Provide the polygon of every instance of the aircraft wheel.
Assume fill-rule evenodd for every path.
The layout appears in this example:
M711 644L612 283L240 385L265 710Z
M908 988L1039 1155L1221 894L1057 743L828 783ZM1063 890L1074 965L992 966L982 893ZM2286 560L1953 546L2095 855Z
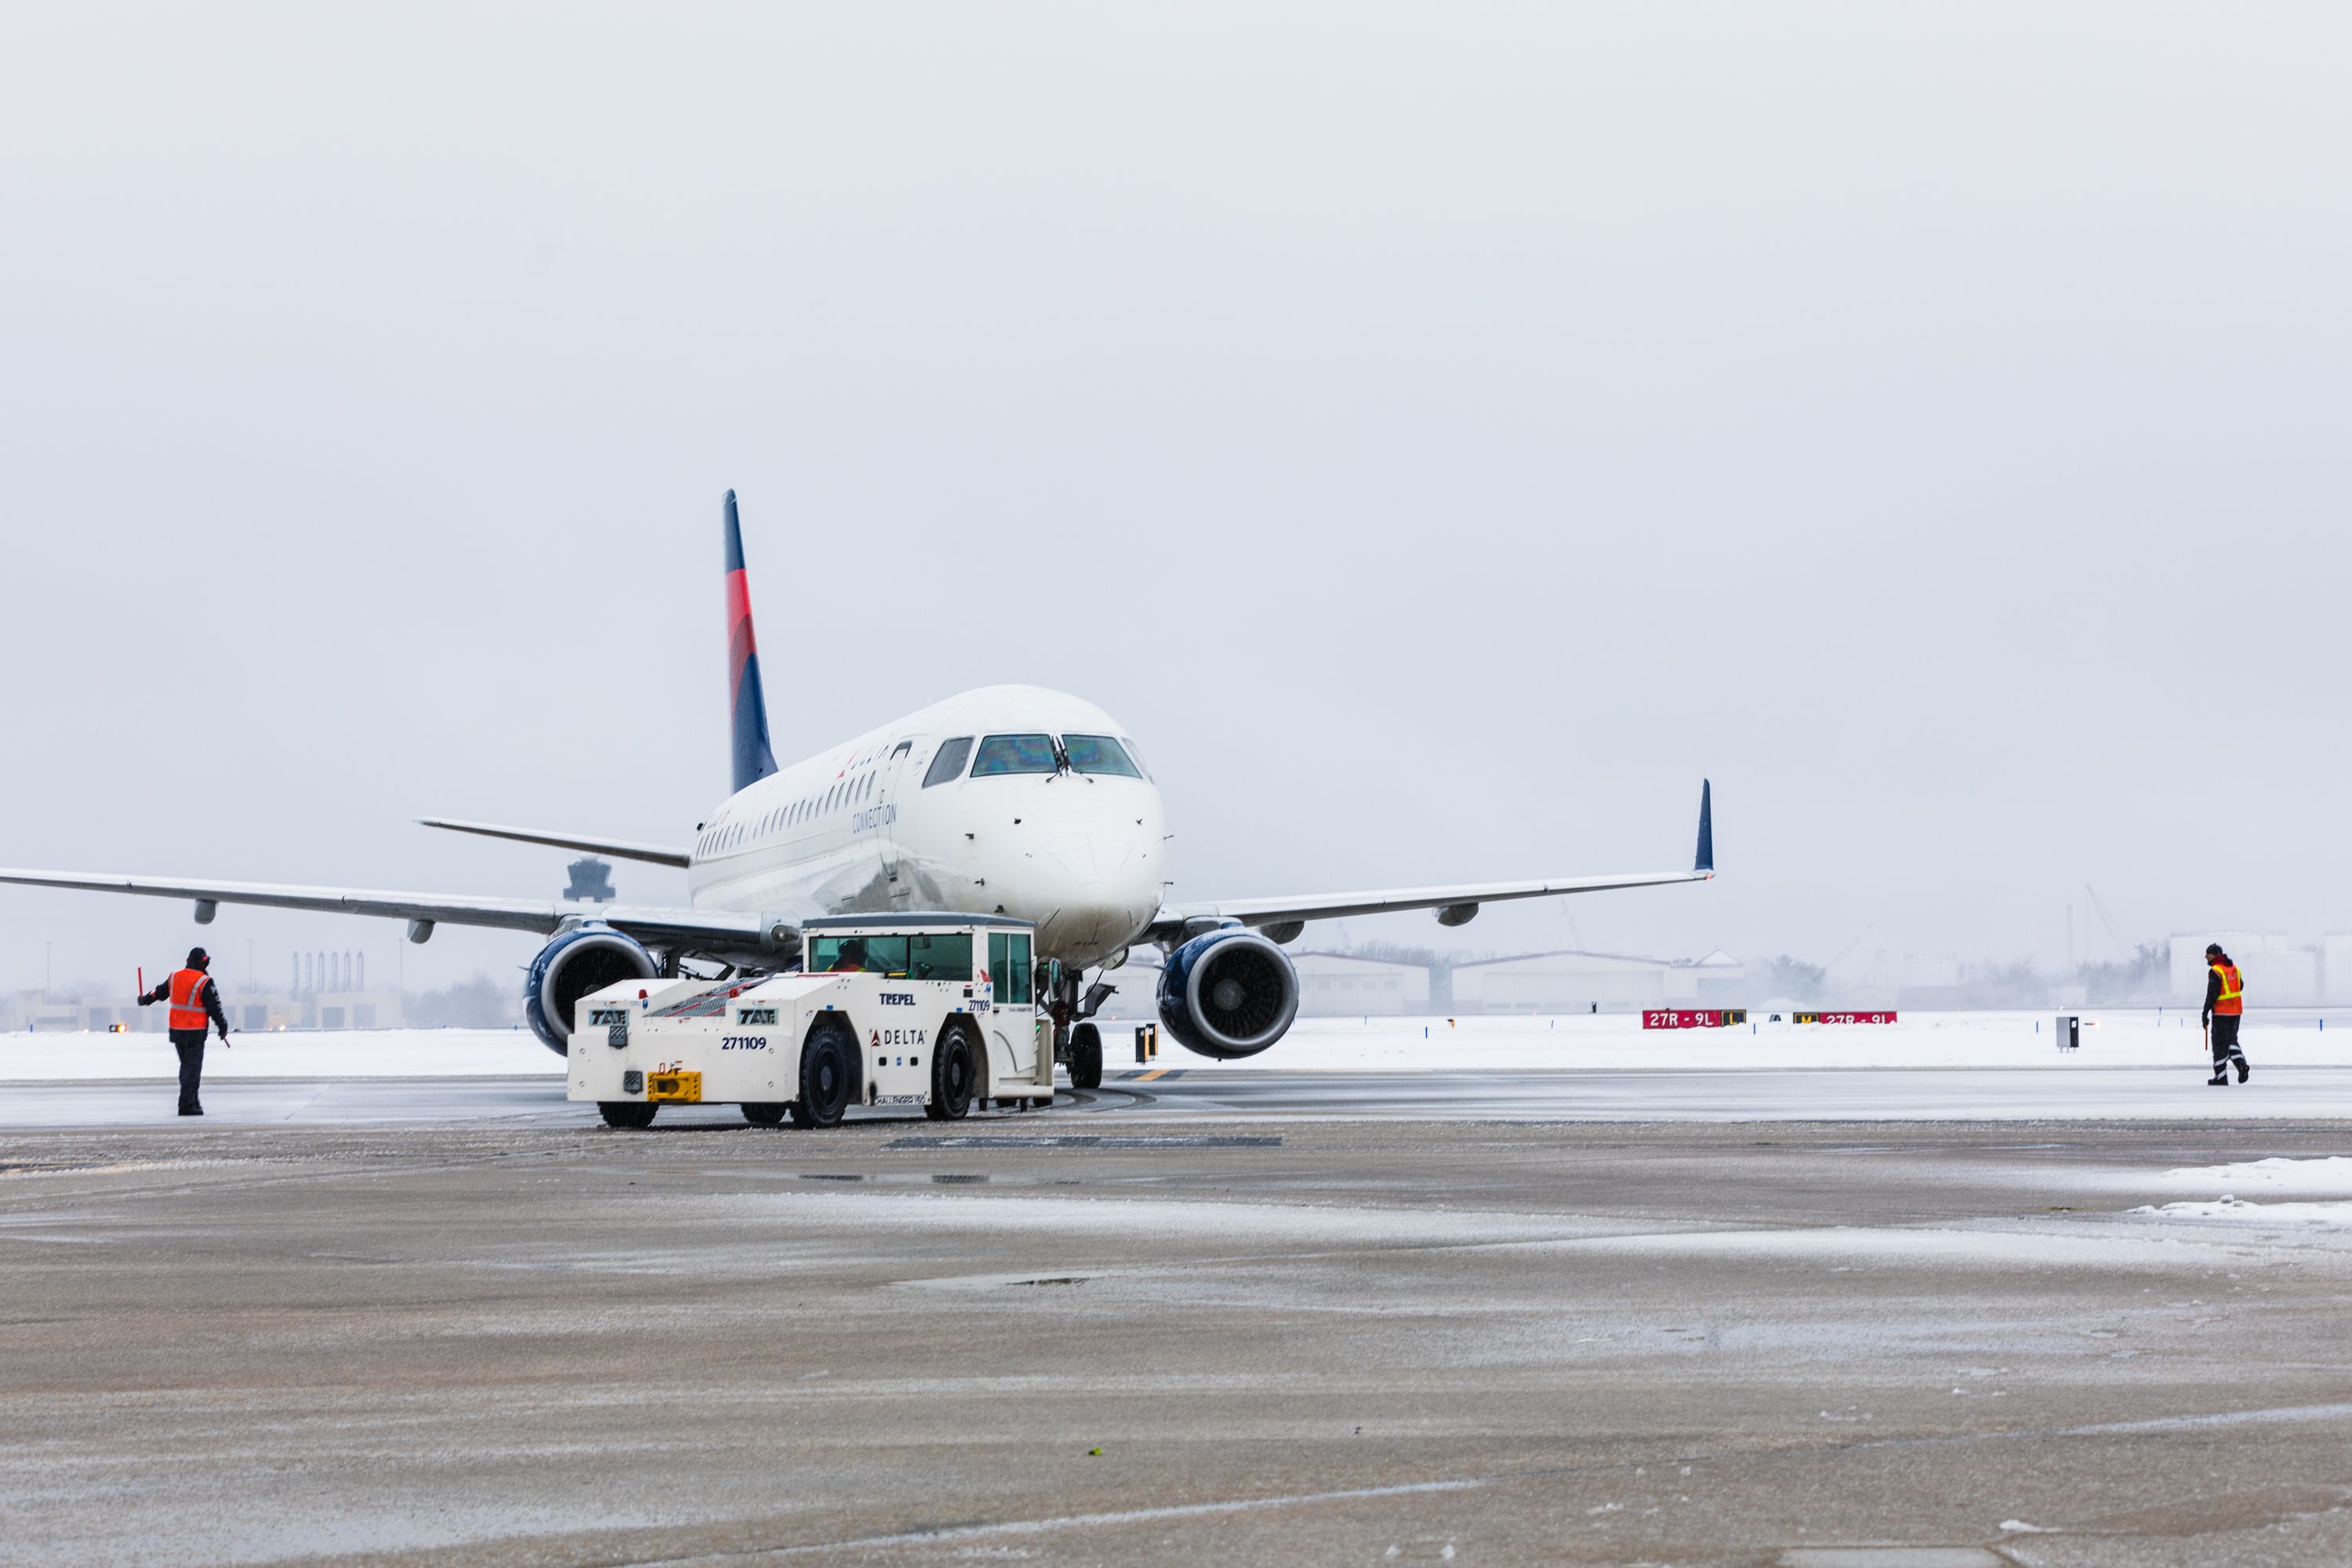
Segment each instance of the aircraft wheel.
M1099 1030L1089 1022L1076 1026L1072 1033L1068 1053L1068 1066L1070 1081L1074 1089L1091 1089L1099 1088L1102 1078L1102 1047Z
M800 1066L800 1096L788 1109L793 1125L800 1128L833 1127L841 1121L852 1098L856 1062L856 1042L838 1023L819 1023L804 1041Z
M635 1130L648 1128L653 1124L658 1107L656 1103L640 1101L597 1102L600 1114L606 1124L614 1129Z
M932 1120L948 1121L963 1119L972 1107L977 1077L976 1047L970 1030L961 1023L950 1023L941 1033L932 1053L931 1095L925 1112Z
M746 1121L754 1126L772 1127L781 1125L786 1118L787 1105L783 1102L748 1102L741 1105L740 1109Z

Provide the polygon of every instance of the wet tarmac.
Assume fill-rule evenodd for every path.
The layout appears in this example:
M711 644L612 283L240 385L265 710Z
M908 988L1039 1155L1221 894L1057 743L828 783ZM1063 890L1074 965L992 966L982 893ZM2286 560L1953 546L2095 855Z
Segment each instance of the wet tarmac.
M2352 1068L2266 1068L2245 1086L2207 1088L2204 1068L2193 1063L2181 1068L2095 1068L2013 1071L1940 1068L1755 1071L1504 1071L1398 1073L1198 1069L1177 1066L1109 1074L1101 1090L1064 1094L1050 1114L1549 1121L2022 1120L2352 1118ZM208 1125L324 1125L495 1121L586 1126L598 1121L593 1106L567 1102L560 1077L214 1079L203 1090ZM0 1130L174 1124L176 1090L168 1079L0 1085ZM667 1108L662 1124L733 1125L733 1108ZM921 1121L919 1112L859 1110L854 1117Z
M2342 1085L2315 1072L2256 1079L2268 1101L2154 1074L2040 1074L2041 1107L1969 1121L1920 1119L1936 1096L1820 1073L1864 1120L1798 1121L1799 1088L1750 1083L1759 1118L1730 1121L1733 1075L1438 1075L1192 1074L1120 1083L1052 1112L864 1122L821 1134L752 1129L714 1109L614 1133L532 1079L218 1084L204 1122L143 1118L154 1084L11 1089L0 1163L0 1562L535 1563L1647 1563L1818 1565L2262 1563L2352 1560L2352 1202L2163 1208L2247 1184L2207 1167L2352 1153ZM2299 1166L2278 1192L2322 1199L2337 1166ZM2069 1121L2046 1100L2057 1077L2076 1103L2128 1109Z

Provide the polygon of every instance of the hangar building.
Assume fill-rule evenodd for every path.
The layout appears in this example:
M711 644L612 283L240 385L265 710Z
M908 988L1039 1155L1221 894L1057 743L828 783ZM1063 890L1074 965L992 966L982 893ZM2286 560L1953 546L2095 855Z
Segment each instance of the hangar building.
M1299 1016L1390 1016L1427 1013L1431 995L1431 970L1426 965L1323 952L1302 952L1291 955L1299 981Z
M1738 1005L1747 1002L1748 978L1745 963L1718 949L1696 962L1566 951L1454 965L1452 975L1454 1009L1464 1014L1545 1014L1639 1011L1650 1007Z

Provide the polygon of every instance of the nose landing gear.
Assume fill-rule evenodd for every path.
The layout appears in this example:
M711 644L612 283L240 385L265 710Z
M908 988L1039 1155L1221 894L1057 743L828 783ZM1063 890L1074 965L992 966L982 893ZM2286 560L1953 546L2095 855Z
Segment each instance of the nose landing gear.
M1090 990L1082 1002L1079 993L1080 974L1064 970L1057 960L1046 967L1047 983L1045 987L1053 1025L1055 1059L1066 1067L1073 1089L1099 1089L1102 1074L1102 1050L1099 1028L1085 1020L1109 993L1108 986Z

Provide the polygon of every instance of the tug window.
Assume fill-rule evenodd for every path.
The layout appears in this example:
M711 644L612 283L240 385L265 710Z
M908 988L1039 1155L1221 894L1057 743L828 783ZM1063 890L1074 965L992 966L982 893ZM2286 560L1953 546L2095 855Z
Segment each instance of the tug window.
M989 957L996 1006L1030 1005L1032 999L1031 935L992 931L989 937Z
M904 978L908 973L908 936L876 936L818 937L812 942L809 973L869 973Z
M1113 774L1141 778L1141 771L1117 740L1107 736L1072 734L1064 736L1065 750L1074 771L1080 773Z
M1045 734L1013 734L987 736L981 743L972 772L972 777L1013 774L1051 774L1059 771L1059 761L1052 737Z
M928 788L960 776L971 753L972 743L972 737L955 737L943 742L922 780L922 787Z
M917 980L955 981L969 984L972 977L972 942L969 932L947 934L917 934L910 938L909 978Z

